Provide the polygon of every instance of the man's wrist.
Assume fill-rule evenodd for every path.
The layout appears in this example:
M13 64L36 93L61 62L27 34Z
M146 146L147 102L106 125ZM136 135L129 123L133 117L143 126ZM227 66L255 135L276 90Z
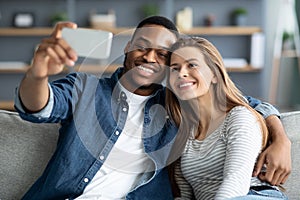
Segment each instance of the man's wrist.
M288 141L290 142L286 134L283 126L278 116L276 115L270 115L265 119L266 121L267 128L268 128L272 143L273 142L277 142L275 141L281 142Z

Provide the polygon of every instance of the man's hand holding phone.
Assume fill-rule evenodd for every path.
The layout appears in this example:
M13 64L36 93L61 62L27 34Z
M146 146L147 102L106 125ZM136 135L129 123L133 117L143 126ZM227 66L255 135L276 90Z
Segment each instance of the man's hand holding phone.
M77 61L78 57L83 57L97 59L105 59L109 57L110 53L111 45L113 36L111 32L90 29L78 28L76 24L71 22L60 22L56 24L56 25L50 37L42 40L37 49L34 56L31 69L31 73L36 77L41 78L60 73L64 68L65 65L70 66L74 66L76 61Z
M46 78L51 75L58 74L63 70L65 65L70 66L74 66L78 58L77 54L71 47L62 37L62 32L63 28L67 28L76 29L77 25L71 22L61 22L57 23L50 37L43 39L36 49L32 63L30 68L27 74L33 78L40 79Z
M73 50L74 49L78 56L83 57L98 59L106 59L109 57L110 53L111 46L113 34L110 32L99 30L90 29L82 28L73 29L69 28L63 28L62 33L62 38L67 41L68 45L69 43Z

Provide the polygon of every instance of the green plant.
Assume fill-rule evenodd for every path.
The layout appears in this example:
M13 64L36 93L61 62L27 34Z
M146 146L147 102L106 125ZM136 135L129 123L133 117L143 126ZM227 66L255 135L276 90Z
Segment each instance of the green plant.
M56 13L51 16L50 17L50 21L51 25L55 25L57 22L62 21L67 21L68 19L67 13L65 12L59 12L57 13Z
M233 15L247 15L248 13L248 11L244 8L241 7L234 9L232 12Z
M148 3L150 4L146 4L142 6L142 11L145 17L156 15L159 13L159 7L155 4L154 4Z
M293 33L290 33L286 31L283 32L282 40L283 42L289 40L289 39L293 39Z

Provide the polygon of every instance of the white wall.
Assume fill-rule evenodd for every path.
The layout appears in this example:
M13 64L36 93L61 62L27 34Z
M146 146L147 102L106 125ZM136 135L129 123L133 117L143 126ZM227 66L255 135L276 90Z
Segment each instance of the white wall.
M280 3L284 0L265 0L265 26L264 24L265 29L264 31L266 35L266 63L265 68L263 71L264 82L263 91L263 99L269 101L270 101L269 96L269 92L271 81L271 72L273 63L273 54L275 35L279 17L283 17L279 15ZM279 77L276 103L275 105L282 107L287 107L294 106L291 104L295 104L294 98L297 96L300 90L296 91L294 84L299 84L298 80L300 76L296 74L298 72L297 67L296 59L292 58L282 58L281 61Z

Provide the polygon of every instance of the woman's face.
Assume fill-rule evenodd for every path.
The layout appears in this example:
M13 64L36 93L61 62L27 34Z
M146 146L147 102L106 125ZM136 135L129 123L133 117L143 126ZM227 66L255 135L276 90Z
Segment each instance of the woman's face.
M216 78L204 60L204 56L197 47L184 47L174 51L171 56L170 65L170 73L169 80L170 86L172 90L176 95L176 96L182 100L187 100L201 97L208 94L210 87L212 83L217 83Z

